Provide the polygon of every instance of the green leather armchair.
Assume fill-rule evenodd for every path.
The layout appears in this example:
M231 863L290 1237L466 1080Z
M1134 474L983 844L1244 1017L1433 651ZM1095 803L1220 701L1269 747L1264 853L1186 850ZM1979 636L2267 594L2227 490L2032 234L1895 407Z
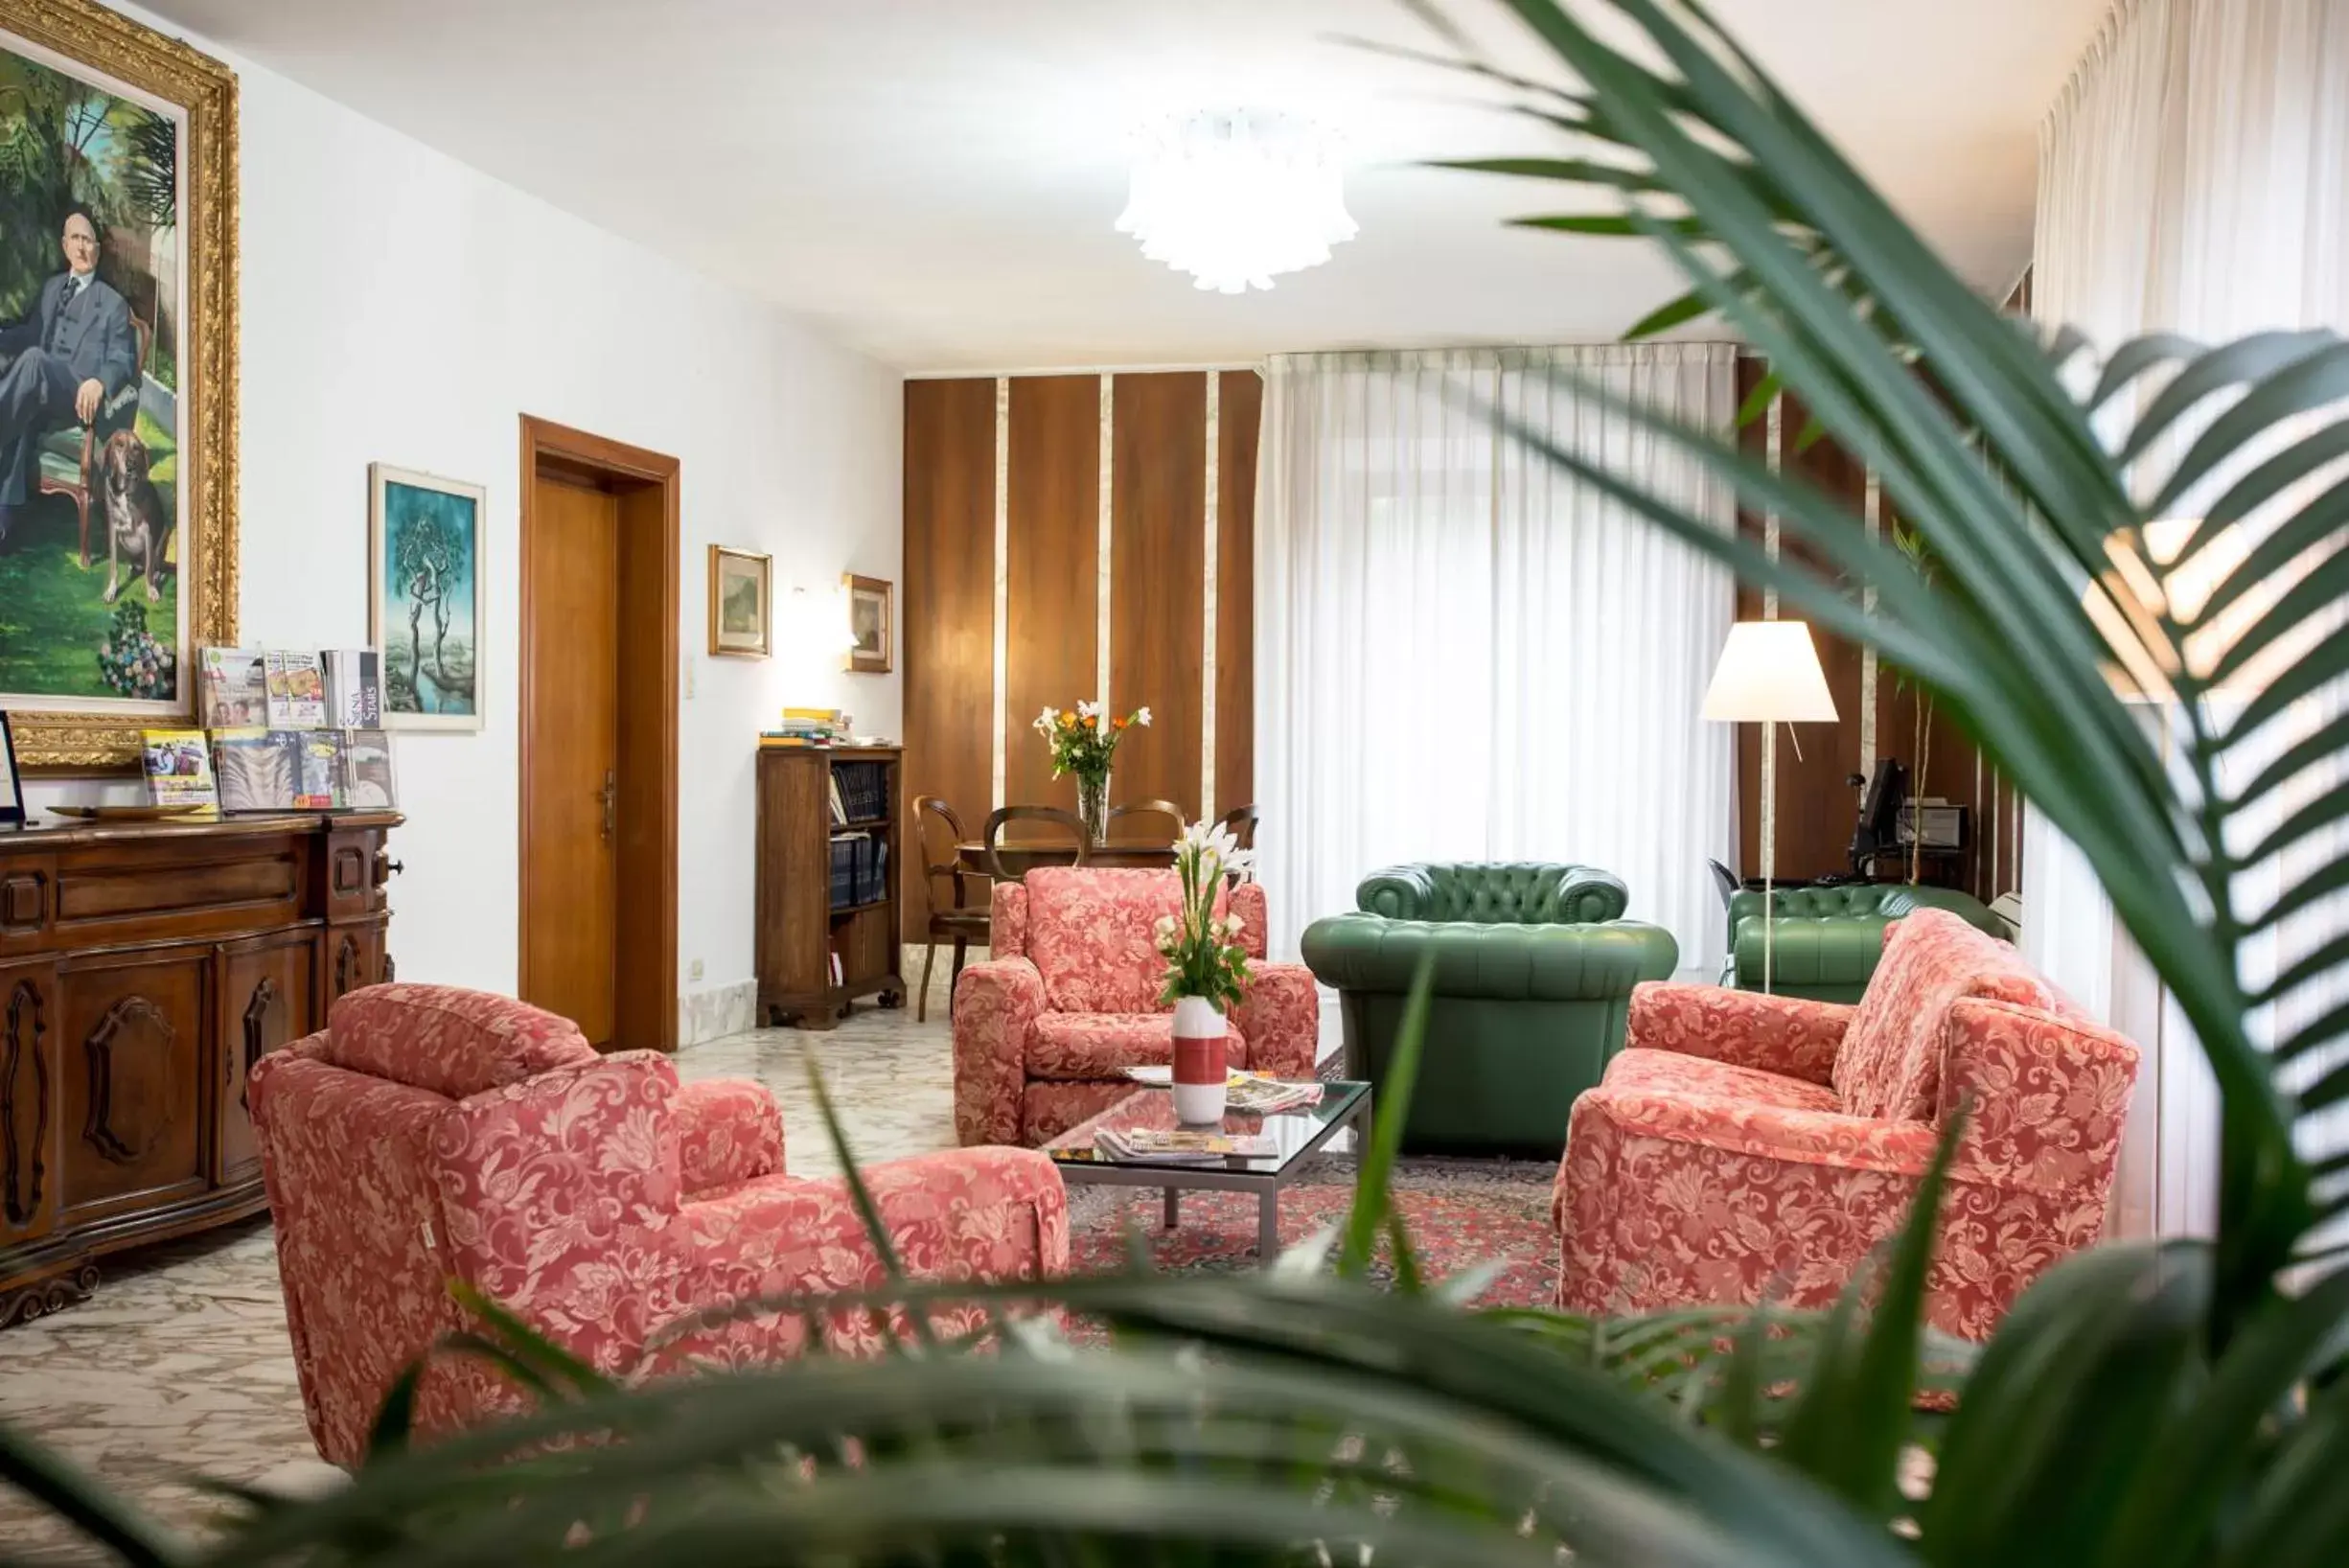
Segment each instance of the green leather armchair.
M1771 991L1789 997L1843 1003L1857 1003L1879 959L1886 926L1919 907L1951 911L1984 933L2008 940L2014 935L2007 923L1977 900L1963 891L1924 886L1854 884L1776 888L1772 894L1778 913L1771 934ZM1764 942L1762 892L1747 888L1731 896L1728 913L1732 975L1737 988L1763 990Z
M1358 911L1316 920L1302 935L1302 956L1319 980L1340 991L1347 1074L1383 1087L1391 1066L1407 994L1422 955L1434 953L1434 989L1427 1036L1403 1138L1407 1152L1508 1153L1553 1159L1561 1151L1574 1097L1596 1083L1624 1041L1628 999L1637 982L1669 978L1679 960L1676 941L1661 927L1621 919L1628 896L1622 881L1594 867L1538 863L1397 865L1372 874L1357 888Z

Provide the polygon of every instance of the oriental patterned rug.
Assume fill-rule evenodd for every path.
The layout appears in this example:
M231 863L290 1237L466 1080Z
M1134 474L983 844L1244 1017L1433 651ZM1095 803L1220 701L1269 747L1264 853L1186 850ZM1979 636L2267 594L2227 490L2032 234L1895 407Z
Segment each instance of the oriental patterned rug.
M1555 1165L1550 1162L1424 1158L1400 1161L1392 1186L1423 1278L1432 1281L1493 1260L1503 1269L1476 1301L1479 1305L1547 1305L1554 1290L1557 1244L1549 1214ZM1126 1260L1135 1239L1147 1248L1155 1268L1169 1273L1247 1271L1256 1268L1257 1198L1247 1192L1185 1190L1176 1230L1164 1230L1160 1188L1071 1185L1071 1267L1080 1273L1116 1269ZM1323 1156L1279 1195L1279 1228L1284 1248L1344 1221L1352 1200L1355 1165L1351 1155ZM1383 1241L1371 1274L1381 1283L1392 1282L1392 1265Z

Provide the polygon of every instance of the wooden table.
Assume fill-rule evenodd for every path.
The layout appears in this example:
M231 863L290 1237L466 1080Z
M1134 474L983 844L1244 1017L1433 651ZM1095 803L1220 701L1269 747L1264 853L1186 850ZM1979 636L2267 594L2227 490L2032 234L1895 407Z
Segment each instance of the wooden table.
M1166 839L1115 839L1092 848L1086 864L1095 866L1133 868L1171 868L1174 864L1174 845ZM1073 842L1065 839L1005 840L998 842L997 853L1007 872L1017 878L1039 866L1072 865L1077 851ZM972 841L957 844L957 858L964 870L980 875L992 874L983 842Z

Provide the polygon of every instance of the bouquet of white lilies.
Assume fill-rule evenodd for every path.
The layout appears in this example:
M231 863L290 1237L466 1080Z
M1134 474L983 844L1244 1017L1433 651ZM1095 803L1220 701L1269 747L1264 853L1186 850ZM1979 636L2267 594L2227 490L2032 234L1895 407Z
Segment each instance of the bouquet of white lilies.
M1241 848L1231 828L1203 820L1186 825L1176 842L1176 867L1182 882L1183 903L1180 915L1161 916L1153 928L1157 949L1168 961L1161 1003L1172 1003L1186 996L1202 998L1222 1009L1239 1002L1247 981L1246 954L1237 941L1243 925L1238 913L1215 914L1216 896L1228 880L1246 881L1253 876L1255 851Z

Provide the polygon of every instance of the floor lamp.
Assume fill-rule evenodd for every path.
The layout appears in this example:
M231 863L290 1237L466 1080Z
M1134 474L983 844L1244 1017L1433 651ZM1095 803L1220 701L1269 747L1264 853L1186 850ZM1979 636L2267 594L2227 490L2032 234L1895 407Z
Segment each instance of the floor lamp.
M1774 619L1734 622L1703 701L1701 715L1706 721L1762 723L1765 754L1773 743L1771 726L1779 723L1833 722L1839 718L1807 622ZM1775 793L1762 800L1760 816L1764 835L1764 902L1762 988L1766 995L1772 988L1775 918L1774 881ZM1774 792L1775 768L1764 769Z

